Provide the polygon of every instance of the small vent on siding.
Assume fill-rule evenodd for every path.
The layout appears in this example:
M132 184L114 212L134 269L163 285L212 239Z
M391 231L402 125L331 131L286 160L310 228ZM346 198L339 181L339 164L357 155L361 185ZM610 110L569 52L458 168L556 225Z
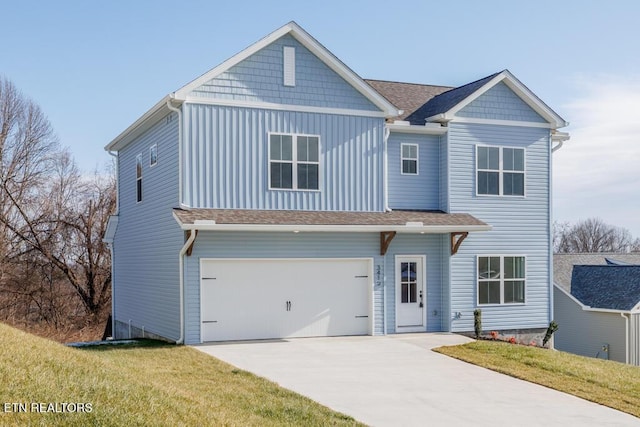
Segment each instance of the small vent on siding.
M295 86L295 48L293 47L285 46L283 49L284 65L283 70L284 68L283 82L285 86Z

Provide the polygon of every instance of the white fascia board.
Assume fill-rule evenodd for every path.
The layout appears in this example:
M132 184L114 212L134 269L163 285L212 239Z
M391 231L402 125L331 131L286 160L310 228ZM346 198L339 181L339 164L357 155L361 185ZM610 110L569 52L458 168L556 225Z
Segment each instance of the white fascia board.
M174 93L176 99L185 100L189 93L206 82L214 78L275 41L288 33L298 41L350 84L355 89L368 99L384 113L384 117L395 117L399 115L400 111L369 85L296 23L291 21L227 60L176 91Z
M555 126L551 123L545 122L539 122L517 121L512 120L490 119L473 118L465 117L457 117L457 116L448 120L452 122L465 123L487 124L492 125L512 126L531 127L551 129Z
M554 282L554 286L568 297L575 303L584 311L595 312L609 313L620 314L632 314L633 310L629 311L625 310L607 309L601 308L596 308L586 305L582 303L558 284Z
M294 225L286 224L278 225L256 224L179 224L183 230L216 231L244 231L267 232L372 232L395 231L399 233L416 234L439 234L457 232L476 232L489 231L492 226L433 226L379 225Z
M372 117L385 118L386 114L381 111L361 110L311 106L271 103L255 101L249 101L200 97L190 96L186 98L185 103L192 104L225 106L251 108L273 110L329 114L365 117Z
M166 104L171 98L170 94L164 97L149 110L115 138L110 143L103 148L107 151L117 151L123 148L130 142L149 128L153 124L162 117L170 112Z
M420 125L416 125L396 124L393 123L385 125L391 132L413 134L441 135L446 133L448 130L448 128L436 123L426 123L422 126Z
M560 132L556 131L552 133L552 141L555 142L562 142L566 141L570 139L570 134L566 132Z
M441 116L440 120L451 120L455 117L456 113L462 109L500 82L504 82L518 96L528 105L549 123L551 128L555 129L567 126L569 123L565 121L532 92L514 76L508 70L504 70L469 96ZM428 121L437 120L438 115L427 119Z

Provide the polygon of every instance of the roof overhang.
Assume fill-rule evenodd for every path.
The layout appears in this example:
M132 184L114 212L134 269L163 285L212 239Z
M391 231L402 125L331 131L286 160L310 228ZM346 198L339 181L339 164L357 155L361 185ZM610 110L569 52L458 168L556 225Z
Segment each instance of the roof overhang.
M640 304L639 304L631 310L626 310L610 309L593 307L584 304L559 284L554 281L554 286L565 295L569 298L580 307L582 311L597 312L605 313L622 314L640 314Z
M448 130L448 128L437 123L425 123L425 125L410 125L409 122L403 122L399 123L389 123L385 125L391 132L411 134L439 135L445 134Z
M501 82L505 83L510 89L546 121L551 129L557 129L570 125L556 113L531 91L510 72L507 69L498 74L466 98L447 111L427 118L426 122L447 122L460 118L455 115L465 107L497 84Z
M182 230L217 231L295 232L385 232L394 231L398 233L415 234L437 234L471 232L482 232L492 230L491 226L467 214L425 213L423 221L407 220L403 219L419 219L421 212L409 212L401 211L370 213L356 212L324 212L302 211L264 211L201 209L186 211L174 208L173 215ZM263 219L236 220L244 212L249 212L259 218ZM314 220L314 215L320 215L325 223L308 223ZM284 217L297 215L297 220L288 221ZM225 219L221 220L216 213L222 213L224 218L234 218L230 221ZM371 224L361 223L366 221L371 222L372 216L374 221L379 223ZM331 223L335 220L351 223ZM274 220L273 215L278 216Z

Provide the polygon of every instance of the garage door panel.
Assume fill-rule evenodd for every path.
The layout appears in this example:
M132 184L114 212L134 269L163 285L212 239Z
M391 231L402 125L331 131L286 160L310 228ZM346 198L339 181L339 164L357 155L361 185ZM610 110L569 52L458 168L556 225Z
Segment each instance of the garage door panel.
M371 261L366 259L322 260L206 260L202 262L202 341L253 339L364 334L369 333L370 315Z

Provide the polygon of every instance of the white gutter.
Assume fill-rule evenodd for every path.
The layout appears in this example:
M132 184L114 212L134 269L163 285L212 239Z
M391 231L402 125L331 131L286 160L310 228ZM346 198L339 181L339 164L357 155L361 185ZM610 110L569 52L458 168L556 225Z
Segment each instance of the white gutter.
M620 313L620 314L625 320L625 363L629 365L629 361L630 357L629 357L631 349L630 350L629 329L630 318L631 314L629 313Z
M196 237L196 231L195 227L191 232L188 238L183 246L180 251L179 256L179 279L180 301L180 336L176 343L177 344L184 344L184 276L184 256L188 249L194 241Z
M389 198L388 193L388 140L390 133L390 129L385 125L384 134L384 140L383 149L384 153L383 158L383 181L384 189L383 194L384 202L383 200L384 206L384 210L387 211L393 210L389 207L388 202Z
M386 128L389 130L400 133L416 134L435 135L441 135L445 134L449 129L438 123L425 123L425 125L411 125L407 122L403 122L397 123L386 124Z
M570 135L566 132L564 132L552 131L552 142L557 142L556 146L552 147L552 153L560 149L563 145L564 141L566 141L570 139Z
M183 132L182 125L183 119L182 114L182 110L173 106L171 102L175 97L175 93L171 93L167 99L166 104L167 108L172 111L177 113L178 117L178 179L179 201L178 199L179 206L188 208L190 207L183 203L183 174L182 170L183 146Z

